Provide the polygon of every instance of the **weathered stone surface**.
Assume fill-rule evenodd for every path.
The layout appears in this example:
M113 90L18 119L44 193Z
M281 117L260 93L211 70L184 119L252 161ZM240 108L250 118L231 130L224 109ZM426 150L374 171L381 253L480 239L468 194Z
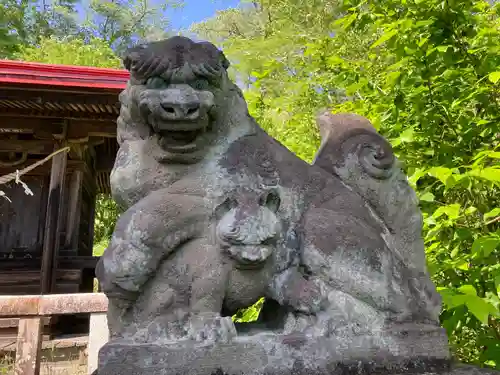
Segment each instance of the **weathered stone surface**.
M240 336L230 342L195 346L188 342L171 342L141 343L119 340L104 347L101 353L100 371L107 375L130 374L172 375L191 374L207 375L219 372L226 374L349 374L366 372L371 373L381 369L386 373L395 373L409 369L415 372L447 370L449 363L446 337L443 333L415 331L400 335L399 340L395 340L394 332L382 332L372 336L358 336L353 340L344 341L340 338L312 338L301 334L277 335L266 333ZM434 356L428 356L428 344L434 345ZM406 342L404 346L400 345L402 341Z
M263 131L250 116L240 90L227 77L227 58L210 43L195 43L181 36L131 49L123 61L132 76L120 98L122 105L117 127L120 147L111 177L113 197L126 210L117 223L111 242L95 272L109 300L108 320L112 339L100 353L99 374L210 374L219 371L230 374L344 373L351 363L394 364L396 370L401 358L415 365L426 359L443 361L449 358L446 337L439 326L440 298L426 270L418 202L388 144L365 119L358 116L324 114L317 119L323 141L312 166L304 162ZM249 306L263 296L267 299L258 322L251 325L235 325L229 316L241 308Z

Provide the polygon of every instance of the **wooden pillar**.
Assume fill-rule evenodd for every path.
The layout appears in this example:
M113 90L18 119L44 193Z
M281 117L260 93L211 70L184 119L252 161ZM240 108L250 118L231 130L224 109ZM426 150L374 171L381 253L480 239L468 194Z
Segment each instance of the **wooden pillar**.
M72 173L69 188L68 211L66 225L65 244L65 248L75 249L77 251L77 255L80 255L79 250L79 233L81 213L82 188L83 180L83 171L76 170Z
M93 254L94 238L94 228L97 198L97 193L94 189L94 191L88 195L90 195L89 210L90 208L89 223L89 246L91 253L92 256Z
M16 358L14 374L17 375L39 375L40 369L40 357L42 338L43 323L41 317L34 317L30 318L23 318L19 319L18 335L16 349Z
M45 224L41 271L41 294L47 294L53 291L55 280L55 271L57 256L59 250L60 244L61 214L62 216L64 187L67 159L67 152L61 152L53 157L52 159L46 217Z

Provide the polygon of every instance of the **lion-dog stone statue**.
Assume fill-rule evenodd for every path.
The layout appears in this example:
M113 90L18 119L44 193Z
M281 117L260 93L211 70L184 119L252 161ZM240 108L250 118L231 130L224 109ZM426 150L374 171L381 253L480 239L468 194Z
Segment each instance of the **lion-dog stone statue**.
M109 301L108 321L112 340L101 349L98 375L149 374L275 374L349 373L384 366L395 372L411 367L427 371L447 368L449 361L447 338L439 326L440 300L426 270L418 202L388 144L365 119L354 115L323 114L317 118L323 141L312 166L305 163L264 132L249 114L241 91L227 76L228 61L214 45L178 36L129 49L123 61L131 79L120 97L121 112L117 122L119 150L111 176L112 196L123 209L110 243L95 270L101 286ZM265 303L257 322L234 325L231 315L265 296Z

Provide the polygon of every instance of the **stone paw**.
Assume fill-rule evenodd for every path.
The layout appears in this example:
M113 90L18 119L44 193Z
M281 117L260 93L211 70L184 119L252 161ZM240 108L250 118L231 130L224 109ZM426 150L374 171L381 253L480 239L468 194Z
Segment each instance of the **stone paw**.
M289 303L298 313L309 314L316 314L325 309L328 304L328 295L322 283L313 281L304 281L299 284L298 291L295 295L291 297Z
M236 329L232 321L231 317L222 317L217 314L197 314L192 316L189 320L188 335L190 339L199 342L221 342L226 343L231 341L237 334Z
M315 317L310 315L297 312L293 312L288 314L285 320L284 331L285 334L290 334L300 332L306 332L311 329L314 325L316 321Z

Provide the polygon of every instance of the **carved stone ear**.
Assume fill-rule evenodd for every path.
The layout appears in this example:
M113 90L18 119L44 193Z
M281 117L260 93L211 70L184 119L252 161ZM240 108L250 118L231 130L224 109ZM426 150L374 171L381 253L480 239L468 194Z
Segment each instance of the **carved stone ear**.
M231 197L228 197L220 204L215 208L214 213L216 220L219 220L232 209L233 209L237 206L237 202L235 198Z
M261 197L260 200L260 204L261 206L265 206L271 210L271 211L276 213L279 209L281 203L281 199L277 190L273 189L272 189Z

